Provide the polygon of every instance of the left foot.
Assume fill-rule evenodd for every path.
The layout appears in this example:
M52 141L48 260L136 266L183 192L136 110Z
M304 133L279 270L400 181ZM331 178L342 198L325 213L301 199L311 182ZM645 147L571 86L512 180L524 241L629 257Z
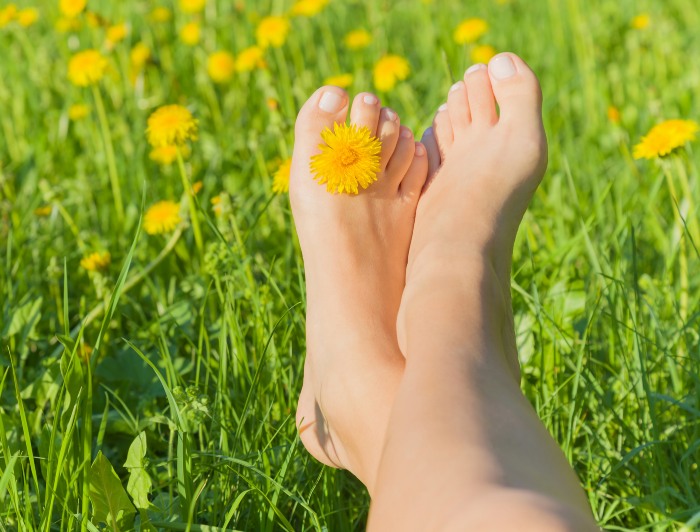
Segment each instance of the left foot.
M347 120L349 97L341 88L326 86L316 91L304 105L297 118L295 143L290 181L290 198L304 261L307 287L307 357L297 413L297 423L302 441L309 452L320 461L331 466L349 469L372 491L394 394L402 374L404 359L398 348L396 333L397 314L404 286L408 252L418 200L427 174L427 156L423 146L415 143L412 132L400 123L396 112L381 106L378 98L369 92L355 96L350 115L352 124L366 127L382 141L378 181L356 195L333 195L313 179L309 167L311 157L319 152L322 130Z

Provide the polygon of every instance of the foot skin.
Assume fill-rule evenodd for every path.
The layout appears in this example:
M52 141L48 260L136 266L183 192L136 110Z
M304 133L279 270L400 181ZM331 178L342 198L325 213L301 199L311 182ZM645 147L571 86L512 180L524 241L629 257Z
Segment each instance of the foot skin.
M310 158L320 151L321 132L335 122L344 123L348 112L349 96L338 87L326 86L316 91L304 105L298 116L290 182L290 200L304 260L307 291L307 353L303 386L298 405L297 422L303 444L316 459L330 466L349 469L372 491L390 410L405 361L397 346L396 319L404 285L407 260L417 205L427 174L428 161L425 147L414 141L413 133L401 124L395 111L381 107L378 97L369 93L358 94L353 101L350 119L353 124L366 127L382 141L379 180L355 196L331 194L314 180L309 169Z
M428 151L429 177L419 206L407 273L407 283L423 267L441 267L447 260L452 267L467 266L475 258L484 257L499 279L504 313L504 327L501 333L506 339L509 363L515 375L519 374L510 306L510 272L513 243L524 213L544 173L547 160L547 144L541 117L541 92L536 76L520 58L509 52L497 56L487 65L479 64L468 68L463 80L454 84L449 92L447 102L439 108L432 127L427 130L422 140ZM399 319L399 345L407 353L404 319Z

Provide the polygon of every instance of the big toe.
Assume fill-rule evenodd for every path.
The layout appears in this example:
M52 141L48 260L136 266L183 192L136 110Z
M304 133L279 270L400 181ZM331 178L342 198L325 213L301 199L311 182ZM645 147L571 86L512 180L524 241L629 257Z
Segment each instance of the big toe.
M540 85L534 73L522 59L513 53L500 53L489 61L488 69L493 92L496 98L500 111L500 121L532 121L536 124L541 124L542 96Z

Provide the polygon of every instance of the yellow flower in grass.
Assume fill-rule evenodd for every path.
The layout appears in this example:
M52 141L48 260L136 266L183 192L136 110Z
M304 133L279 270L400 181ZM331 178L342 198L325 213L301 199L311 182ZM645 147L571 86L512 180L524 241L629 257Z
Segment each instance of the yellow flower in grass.
M345 45L350 49L355 50L361 49L366 47L372 42L372 38L371 34L367 31L363 29L359 29L350 32L345 36L344 41Z
M171 12L168 8L161 6L157 6L151 11L149 16L150 20L157 23L161 23L169 21L173 17Z
M291 14L295 16L299 16L312 17L320 13L329 2L329 0L299 0L292 6Z
M631 24L632 28L639 30L643 30L650 26L651 22L651 18L649 14L643 13L636 16L632 18Z
M202 190L203 186L203 185L202 181L198 181L194 183L193 183L191 189L192 187L192 193L196 195L197 194Z
M290 23L286 18L277 16L270 16L262 19L258 25L256 32L257 41L259 46L263 48L273 47L280 48L285 42L290 29Z
M170 165L177 160L177 153L178 147L174 145L164 145L152 149L149 155L149 158L160 165L166 166ZM180 149L183 158L187 158L191 152L187 146L182 146Z
M132 49L130 53L130 59L131 65L133 69L138 71L142 70L151 57L151 52L149 48L143 43L139 41Z
M82 104L74 104L69 107L68 114L69 118L73 121L77 121L86 117L89 113L89 106Z
M493 46L487 45L478 45L473 48L471 52L471 57L472 63L481 63L486 64L496 55L497 51Z
M257 68L265 68L266 64L264 58L264 51L259 46L252 46L241 51L235 61L235 70L238 72L244 72L251 71Z
M59 7L60 10L63 15L70 18L75 17L81 13L82 13L86 6L88 0L60 0Z
M23 27L28 27L34 24L38 20L39 16L39 11L35 8L27 8L18 12L16 18L18 23Z
M4 27L14 20L14 19L17 14L18 10L15 4L9 4L0 10L0 28Z
M477 18L471 18L465 20L458 25L454 32L453 37L456 43L461 44L468 44L476 41L488 31L488 24L485 20Z
M96 29L99 28L107 28L111 25L107 20L102 17L97 13L92 11L85 11L85 19L87 23L88 27Z
M52 206L50 205L46 205L39 207L34 210L34 214L39 217L45 217L50 215L52 211Z
M374 84L377 89L381 91L388 91L394 88L397 82L406 79L410 72L410 65L406 59L397 55L386 55L375 64L373 71Z
M335 123L333 131L327 128L321 133L324 144L318 145L321 152L311 158L310 168L316 181L320 184L326 184L327 191L333 193L340 193L357 194L360 187L365 189L376 180L379 169L381 146L381 141L372 135L368 127Z
M81 259L80 264L81 267L88 271L105 271L111 262L111 256L109 252L95 252Z
M113 25L107 28L106 33L106 37L108 45L112 46L121 41L125 38L128 32L127 24L121 23L119 24Z
M289 188L291 164L291 157L282 162L273 177L273 183L272 188L273 192L279 194L288 192Z
M179 33L180 38L182 42L190 46L195 46L199 42L201 34L201 29L199 23L191 22L184 25L181 29Z
M207 71L211 79L216 83L225 83L231 80L235 71L235 66L236 64L233 55L225 51L218 51L209 55L207 62Z
M676 120L668 120L654 126L641 140L634 148L634 158L639 159L643 158L650 159L661 157L667 155L677 148L681 147L696 138L695 134L700 128L696 122L689 120L674 119Z
M199 13L205 8L206 4L206 0L180 0L179 3L180 10L186 13Z
M103 77L108 65L106 58L98 51L93 49L89 49L75 54L69 61L68 70L68 75L69 79L74 85L84 87L97 83Z
M170 145L182 146L188 140L196 140L197 136L197 120L195 120L189 110L182 106L178 105L167 105L159 108L150 115L147 122L147 129L146 131L149 143L154 147L158 147Z
M333 85L342 88L347 88L352 84L353 80L353 75L347 73L326 78L323 83L325 85Z
M621 117L620 112L617 108L613 106L609 106L607 110L607 115L608 119L611 123L616 124L620 123Z
M165 200L156 203L148 209L144 217L144 229L147 233L152 235L157 234L161 234L173 231L181 221L179 204L169 200Z
M56 30L60 33L66 33L72 31L78 31L81 26L81 22L79 18L60 17L56 20L55 25Z

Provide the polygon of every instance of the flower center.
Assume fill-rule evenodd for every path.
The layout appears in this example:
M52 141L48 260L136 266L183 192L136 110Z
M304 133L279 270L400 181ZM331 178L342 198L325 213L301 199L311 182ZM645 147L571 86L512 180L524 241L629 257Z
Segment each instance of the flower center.
M359 153L354 149L347 146L343 146L338 149L338 161L341 166L347 167L351 166L357 162L360 157Z

